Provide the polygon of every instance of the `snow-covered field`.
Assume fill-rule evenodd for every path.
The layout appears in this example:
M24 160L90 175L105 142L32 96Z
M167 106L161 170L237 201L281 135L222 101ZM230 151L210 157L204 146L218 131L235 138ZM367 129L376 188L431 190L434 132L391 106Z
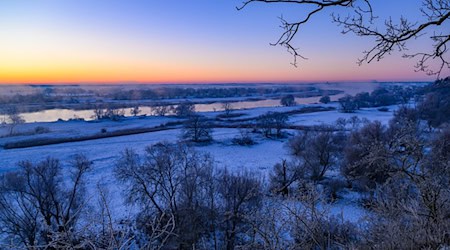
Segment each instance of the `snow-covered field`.
M27 148L7 150L0 148L0 172L11 171L17 168L17 162L23 160L29 160L37 162L48 157L55 157L59 159L65 164L76 154L83 153L93 162L93 171L89 173L88 182L88 188L92 190L96 188L98 184L108 187L113 195L114 210L124 213L123 205L120 193L120 189L113 175L114 165L124 148L132 148L141 154L145 147L161 141L175 142L179 140L181 129L172 129L170 130L100 139ZM239 171L246 170L267 179L269 172L276 163L288 157L287 151L284 147L287 138L278 140L264 138L258 134L253 135L258 143L252 146L240 146L232 144L232 139L239 134L239 130L232 128L215 128L213 132L214 143L206 146L196 146L197 150L211 154L214 158L218 168L227 168L232 171ZM145 117L143 118L127 118L119 122L106 121L92 122L77 121L42 123L30 123L18 125L15 132L25 132L33 130L36 126L42 126L50 129L49 133L34 135L7 136L8 126L0 127L0 144L10 141L28 139L36 139L50 137L62 137L70 135L83 135L97 133L103 128L109 131L132 128L153 127L170 122L180 120L172 117ZM339 118L348 118L356 116L370 120L378 120L386 124L392 116L396 106L391 106L388 112L381 112L374 108L366 109L350 114L344 114L337 111L329 111L294 115L290 116L289 123L293 125L309 125L332 124ZM357 205L352 193L347 193L348 198L340 200L331 207L332 214L342 214L347 220L356 221L364 214L364 210ZM261 114L270 111L286 112L299 107L276 107L272 108L258 108L239 111L246 114L242 118L256 117ZM213 117L220 112L206 112L206 116ZM296 134L291 129L288 134Z
M387 106L388 111L384 112L378 111L378 108L367 108L360 110L355 113L342 113L335 110L331 111L327 111L316 113L310 113L294 115L290 116L289 121L294 124L303 125L310 125L333 124L337 119L341 118L348 119L356 115L360 119L366 119L370 121L378 120L383 124L387 125L389 121L393 116L394 111L399 107L395 105L393 106Z

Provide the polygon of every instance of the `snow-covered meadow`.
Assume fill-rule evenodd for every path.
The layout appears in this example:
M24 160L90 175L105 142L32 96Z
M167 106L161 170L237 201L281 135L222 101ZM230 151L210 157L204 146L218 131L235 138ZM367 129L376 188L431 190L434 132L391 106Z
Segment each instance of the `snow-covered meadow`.
M163 141L175 143L180 140L182 128L174 127L173 129L161 131L75 142L15 149L0 149L1 172L14 171L17 167L18 161L27 160L38 162L48 157L55 157L65 164L77 154L83 153L93 164L93 169L89 174L87 180L88 190L95 190L98 185L104 186L111 190L113 198L113 209L118 214L123 214L128 211L123 202L121 189L112 173L117 160L125 148L131 148L142 154L147 146ZM270 172L275 164L289 157L285 144L289 138L277 139L268 139L259 134L252 134L257 144L250 146L240 146L232 143L232 139L239 135L240 130L236 128L213 128L213 142L208 145L193 145L199 151L208 153L214 158L217 168L226 168L231 171L248 171L261 178L267 180ZM96 121L67 121L32 123L19 124L15 129L17 136L7 136L8 127L5 125L0 128L0 145L11 141L74 136L80 136L98 133L103 129L110 131L125 129L156 127L171 122L181 121L181 118L169 117L147 116L149 117L128 117L116 122L108 120ZM378 120L387 125L397 106L390 106L388 112L382 112L374 108L363 109L351 114L342 113L337 110L290 115L288 125L330 125L335 123L337 119L356 116L361 119ZM357 221L366 213L357 203L358 195L352 192L343 194L344 198L333 204L330 208L333 214L342 215L350 221ZM265 107L235 111L243 114L238 119L251 119L268 112L288 112L308 105L300 105L292 107ZM27 134L27 131L32 131L38 126L48 128L49 132L41 134ZM203 112L202 115L213 118L223 112ZM286 130L290 136L295 134L296 130ZM337 107L337 103L329 103L327 107ZM338 174L338 170L329 172L331 174Z

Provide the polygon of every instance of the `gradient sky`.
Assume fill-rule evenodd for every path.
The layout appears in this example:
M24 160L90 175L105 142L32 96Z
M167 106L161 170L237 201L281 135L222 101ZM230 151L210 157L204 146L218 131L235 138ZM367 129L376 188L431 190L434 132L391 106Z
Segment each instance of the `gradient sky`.
M308 60L299 62L299 68L291 67L292 57L284 48L270 46L278 37L281 31L278 18L282 13L286 19L301 16L302 10L290 5L253 4L241 11L234 9L243 1L239 0L28 0L1 0L0 5L0 83L121 83L132 82L155 83L253 82L370 81L413 81L432 80L436 77L414 72L415 61L401 58L401 53L394 53L380 62L357 67L356 61L363 50L369 48L371 40L348 35L342 35L339 27L332 23L328 12L314 18L296 39L296 43ZM375 11L381 17L397 13L415 17L420 16L419 8L420 0L376 0ZM413 41L412 48L429 48L427 41Z

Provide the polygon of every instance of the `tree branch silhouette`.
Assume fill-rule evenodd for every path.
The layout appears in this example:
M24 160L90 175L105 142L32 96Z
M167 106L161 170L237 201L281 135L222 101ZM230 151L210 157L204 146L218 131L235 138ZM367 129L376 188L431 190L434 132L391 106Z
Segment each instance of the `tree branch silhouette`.
M297 67L297 58L306 59L292 43L293 40L304 25L310 22L312 17L327 10L345 9L350 13L344 17L338 14L332 14L332 21L343 28L342 34L352 33L360 37L370 37L374 38L375 44L365 51L362 57L357 61L359 65L375 61L379 61L394 51L404 52L403 58L417 58L416 71L422 71L430 75L437 75L438 78L442 71L446 68L450 69L450 60L448 57L448 49L447 45L450 40L450 31L446 30L439 33L434 32L429 38L433 44L429 51L421 51L414 53L405 53L408 49L407 42L420 37L433 29L450 23L450 0L422 0L422 6L419 11L425 17L425 21L420 21L413 22L404 17L400 17L397 23L390 17L385 20L383 25L378 25L374 22L378 17L374 15L374 10L371 4L372 0L246 0L236 9L241 10L251 4L256 2L272 4L278 3L293 4L311 8L304 17L292 22L290 22L281 17L281 27L283 31L278 40L270 45L285 47L294 56L293 65ZM433 60L438 62L437 68L430 67Z

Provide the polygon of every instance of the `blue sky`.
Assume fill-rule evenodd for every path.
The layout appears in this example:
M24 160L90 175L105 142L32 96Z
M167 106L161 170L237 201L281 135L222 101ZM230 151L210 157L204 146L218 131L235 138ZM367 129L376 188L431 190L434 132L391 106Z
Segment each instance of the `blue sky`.
M291 66L292 58L283 48L270 46L269 42L275 42L281 32L278 16L282 15L291 20L302 16L304 9L288 4L267 4L255 3L238 12L235 7L240 5L242 1L226 0L145 0L58 0L3 0L0 5L0 48L0 83L34 83L47 82L54 83L77 82L145 82L152 83L181 82L292 82L331 81L411 81L434 80L430 76L414 72L415 61L401 58L401 53L394 53L380 62L358 67L355 62L372 43L371 39L340 34L340 28L331 22L330 12L314 17L304 28L295 40L302 53L308 60L300 61L298 68ZM373 7L376 14L381 17L402 15L416 18L420 16L420 1L404 0L378 0ZM424 40L411 42L412 48L430 48L429 41Z

